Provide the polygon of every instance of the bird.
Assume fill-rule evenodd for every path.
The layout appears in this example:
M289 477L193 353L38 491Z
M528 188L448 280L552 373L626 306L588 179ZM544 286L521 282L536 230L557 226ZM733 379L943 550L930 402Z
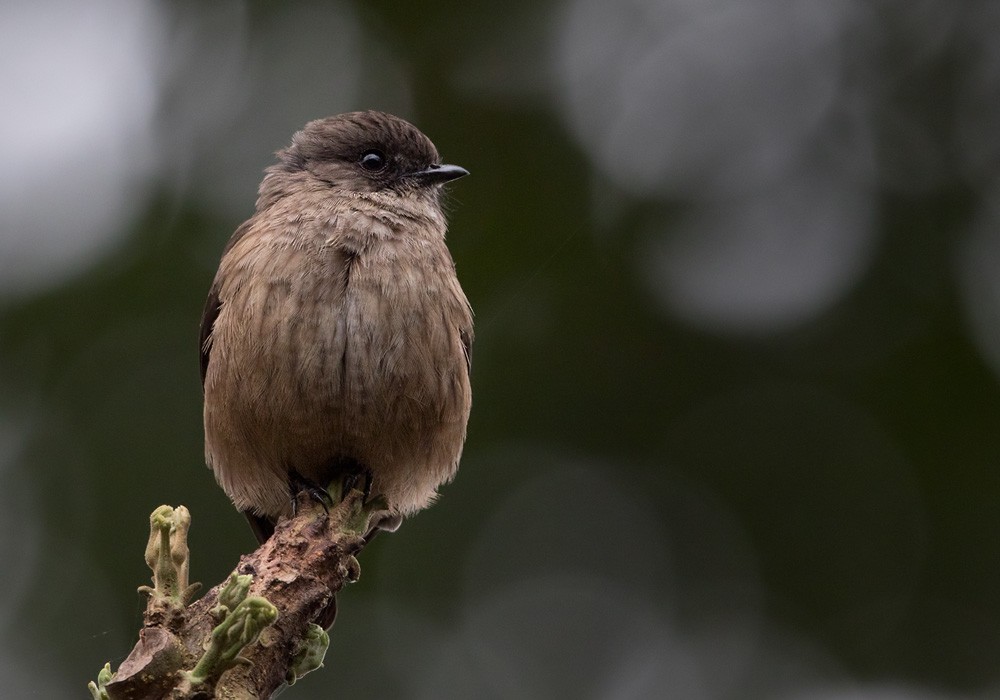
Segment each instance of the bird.
M463 449L471 407L473 313L445 241L446 219L442 204L442 186L469 173L463 167L443 163L430 139L405 119L370 109L307 122L264 172L253 215L238 228L226 244L204 308L199 336L206 462L222 489L247 519L259 543L268 540L279 518L294 514L294 497L302 491L323 502L331 491L363 483L366 494L380 497L387 513L380 528L390 530L434 501L439 487L454 478Z

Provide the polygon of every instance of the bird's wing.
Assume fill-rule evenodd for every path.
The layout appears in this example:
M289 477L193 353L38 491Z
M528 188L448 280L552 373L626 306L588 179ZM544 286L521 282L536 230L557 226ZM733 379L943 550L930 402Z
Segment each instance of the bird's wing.
M254 535L259 545L264 544L274 532L275 528L275 521L265 516L257 515L249 511L241 511L247 520Z
M464 328L460 330L460 339L462 343L468 373L471 375L473 336L471 329Z
M202 386L204 387L212 344L212 330L221 308L221 303L216 284L213 284L206 301L202 316L200 330L200 371Z
M221 301L219 295L218 280L212 283L203 311L200 328L200 375L203 388L205 380L212 346L212 330L221 308ZM236 230L227 243L223 251L223 257L251 229L252 219L245 222Z

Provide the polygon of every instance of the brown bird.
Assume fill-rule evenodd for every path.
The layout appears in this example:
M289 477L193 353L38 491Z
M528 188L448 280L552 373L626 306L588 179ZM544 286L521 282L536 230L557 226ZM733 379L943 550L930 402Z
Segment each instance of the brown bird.
M383 526L386 530L433 502L438 486L454 478L463 446L471 403L470 368L473 333L472 313L445 242L446 222L440 202L442 184L469 173L459 166L442 164L434 144L409 122L385 113L366 110L309 122L266 170L253 216L238 228L225 247L200 324L206 460L225 492L247 517L260 543L269 538L278 517L292 513L294 495L303 490L322 500L329 485L365 483L371 494L383 496L392 515Z

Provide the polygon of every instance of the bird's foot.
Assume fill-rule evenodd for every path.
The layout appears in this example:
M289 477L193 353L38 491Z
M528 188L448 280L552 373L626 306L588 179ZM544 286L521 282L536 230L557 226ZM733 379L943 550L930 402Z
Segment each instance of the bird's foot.
M290 476L289 485L291 497L293 515L298 512L299 504L298 498L303 495L311 502L319 503L327 513L336 504L327 490L312 481L301 476L298 472L292 471Z
M325 489L293 470L290 475L289 486L292 498L292 507L293 515L311 502L320 503L329 516L332 509L341 507L353 491L359 492L360 497L351 498L351 503L344 515L347 519L347 527L363 536L367 543L379 530L396 531L403 517L391 509L387 499L379 494L373 494L374 475L370 469L357 464L357 467L346 472L342 478L335 480Z
M373 474L371 470L365 467L361 467L358 469L350 472L345 475L341 483L342 493L343 497L352 490L357 489L363 493L363 501L366 503L370 500L373 481Z

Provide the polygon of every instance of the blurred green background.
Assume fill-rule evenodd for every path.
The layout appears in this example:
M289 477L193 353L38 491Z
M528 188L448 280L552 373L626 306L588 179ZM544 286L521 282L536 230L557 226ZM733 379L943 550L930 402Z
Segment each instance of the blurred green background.
M225 240L252 211L261 171L307 120L343 111L377 107L411 119L472 176L450 187L450 246L477 316L473 415L461 472L436 505L363 552L361 581L343 593L326 668L285 693L290 698L912 699L1000 697L1000 128L1000 3L941 0L513 0L509 2L171 2L167 0L46 1L0 5L0 153L0 685L3 697L80 697L105 660L116 666L133 646L141 618L147 514L161 502L192 510L192 578L213 585L254 545L249 531L203 465L196 335L202 304Z

